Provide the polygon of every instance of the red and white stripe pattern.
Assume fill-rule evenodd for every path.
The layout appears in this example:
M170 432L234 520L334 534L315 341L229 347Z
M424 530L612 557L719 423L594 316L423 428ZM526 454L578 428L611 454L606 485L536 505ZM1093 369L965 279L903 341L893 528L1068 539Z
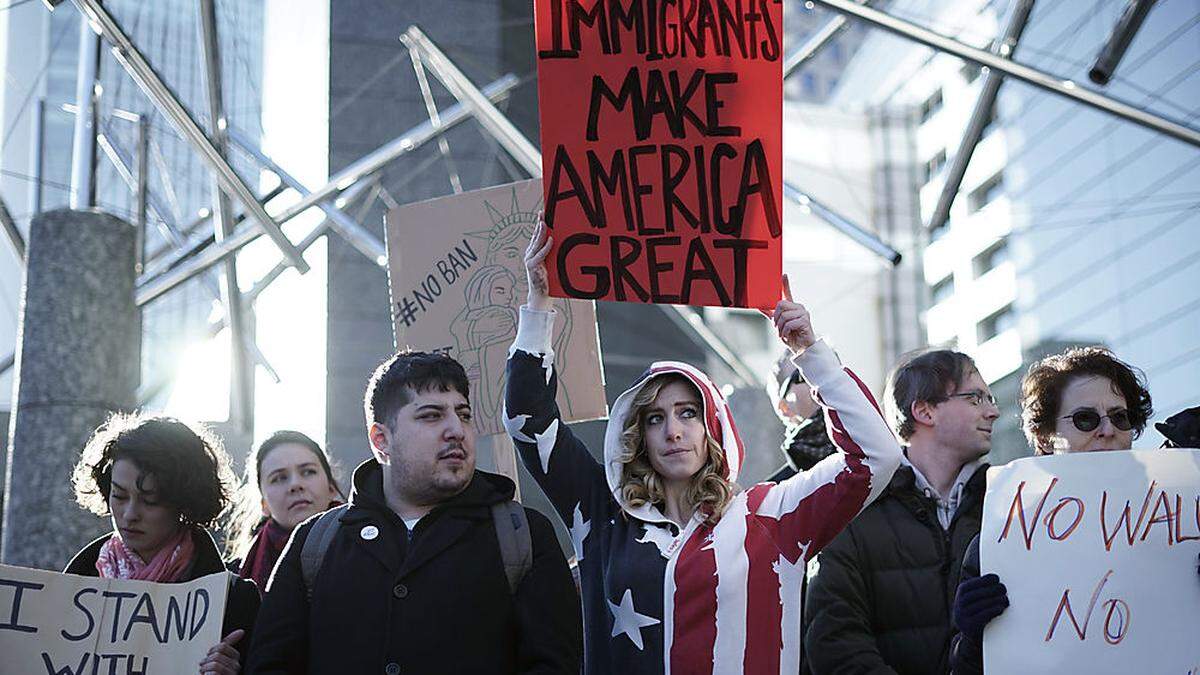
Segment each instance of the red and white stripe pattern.
M799 668L801 591L806 562L883 490L900 461L900 449L867 388L849 371L841 368L830 350L821 342L800 360L807 381L816 384L833 438L842 452L827 458L811 470L778 484L760 484L737 496L714 528L693 520L682 536L684 543L668 562L664 587L665 671L671 673L796 673ZM717 406L716 420L729 419L723 396ZM734 449L728 442L722 444L732 456ZM733 445L740 451L739 439Z

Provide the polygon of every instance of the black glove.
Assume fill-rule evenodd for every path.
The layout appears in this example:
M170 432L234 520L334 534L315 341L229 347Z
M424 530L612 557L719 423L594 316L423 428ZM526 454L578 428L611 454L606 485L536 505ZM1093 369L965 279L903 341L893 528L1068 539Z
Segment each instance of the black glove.
M963 581L958 587L953 607L953 618L955 625L962 634L978 642L982 642L982 635L985 627L991 620L1000 615L1009 604L1006 588L1000 581L996 574L987 574L982 576Z

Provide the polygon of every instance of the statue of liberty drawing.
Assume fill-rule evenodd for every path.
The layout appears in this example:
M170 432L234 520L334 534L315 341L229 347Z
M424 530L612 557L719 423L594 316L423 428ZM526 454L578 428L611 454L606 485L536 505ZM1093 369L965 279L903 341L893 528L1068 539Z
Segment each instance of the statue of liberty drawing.
M524 252L537 220L541 205L540 189L535 202L522 208L514 185L509 204L499 208L491 202L484 203L490 226L486 229L470 232L467 236L483 243L486 251L480 265L475 268L464 285L465 304L463 309L451 322L450 330L456 346L456 357L465 368L470 379L476 383L471 392L472 406L480 434L500 433L504 391L505 363L509 347L516 334L519 308L527 296L528 283L523 266ZM564 353L573 325L570 303L564 299L557 299L554 306L559 315L553 343L556 353ZM570 401L563 395L559 401L565 417L570 415ZM556 366L560 376L569 365L557 360Z

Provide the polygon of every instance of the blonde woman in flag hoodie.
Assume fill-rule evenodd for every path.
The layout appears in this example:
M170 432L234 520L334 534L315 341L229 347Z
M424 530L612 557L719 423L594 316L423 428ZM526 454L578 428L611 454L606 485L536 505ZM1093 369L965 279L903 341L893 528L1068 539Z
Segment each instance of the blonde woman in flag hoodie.
M703 372L683 362L658 361L613 403L605 437L604 462L601 466L563 423L555 402L557 384L551 344L555 314L550 305L544 260L553 243L539 223L525 256L530 291L508 362L505 422L523 461L568 526L579 563L585 624L585 673L772 674L798 672L800 656L801 586L806 562L883 490L900 462L901 450L865 385L840 364L831 349L814 335L807 311L788 297L774 309L775 326L825 411L829 433L840 451L782 483L762 483L740 493L734 482L745 452L723 395Z

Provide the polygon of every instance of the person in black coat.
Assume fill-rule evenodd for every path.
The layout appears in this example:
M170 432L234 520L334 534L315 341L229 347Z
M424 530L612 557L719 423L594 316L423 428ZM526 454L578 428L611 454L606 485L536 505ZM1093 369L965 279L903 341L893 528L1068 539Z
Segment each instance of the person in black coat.
M72 475L78 504L98 515L111 515L114 531L93 541L74 556L63 571L70 574L171 583L188 582L210 574L226 571L214 540L205 528L214 524L229 500L233 478L229 468L229 459L219 439L204 429L195 429L173 418L116 414L92 435ZM259 594L253 583L231 576L220 640L198 666L201 673L237 673L242 666L259 606Z
M348 507L327 513L337 527L308 586L302 556L319 515L296 528L269 582L257 624L248 672L255 673L578 673L582 656L582 629L579 599L567 563L547 518L526 508L533 560L515 588L510 587L492 507L512 500L515 486L505 477L475 471L475 433L472 427L466 375L459 364L445 355L406 351L381 364L369 385L366 404L374 456L355 469Z
M905 459L884 492L819 554L805 602L805 659L812 673L863 672L923 675L948 672L952 634L951 610L962 560L971 539L980 531L987 465L981 459L991 448L991 426L1000 414L990 391L969 356L948 350L934 350L910 357L897 366L890 377L887 400L897 432L907 446Z
M768 482L781 482L801 471L809 470L819 462L837 451L827 432L822 407L813 399L811 387L804 379L800 371L790 359L790 352L785 352L773 367L773 376L767 389L775 411L780 420L785 426L785 434L780 448L786 462L768 478Z

